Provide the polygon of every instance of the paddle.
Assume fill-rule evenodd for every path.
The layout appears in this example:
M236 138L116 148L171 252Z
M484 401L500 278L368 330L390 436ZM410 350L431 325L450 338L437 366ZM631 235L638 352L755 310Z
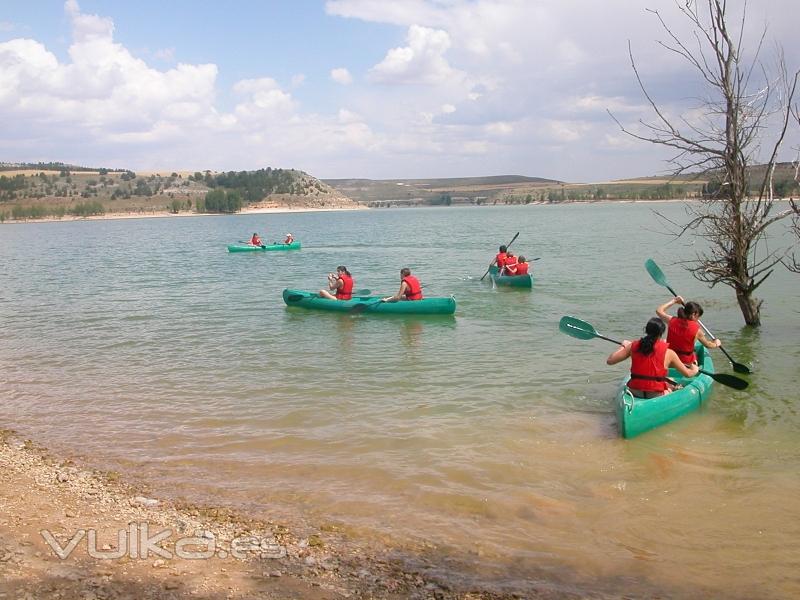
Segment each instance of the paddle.
M656 283L668 289L674 296L679 296L668 283L664 274L658 266L652 259L648 259L645 263L645 268ZM723 352L730 362L735 372L746 374L750 374L751 370L744 364L736 362L726 350L721 346L718 347ZM698 320L698 322L707 335L713 339L717 339L704 324Z
M287 302L297 302L305 298L308 298L309 296L301 294L291 294L286 297ZM351 295L358 296L367 296L371 295L371 289L360 289L354 291ZM317 297L312 295L311 297Z
M599 338L613 343L619 345L623 345L618 341L604 336L598 333L591 324L574 317L564 316L559 323L559 330L563 333L579 339L586 340L594 338ZM699 372L709 376L715 381L723 385L739 390L743 390L747 388L749 383L741 378L728 374L713 373L699 369Z
M519 235L518 231L516 234L508 244L506 244L506 248L510 247L511 244L516 240ZM480 281L484 281L483 280L489 272L494 261L489 265L485 274L481 277Z
M378 299L373 301L367 302L357 303L349 310L349 314L359 314L374 306L383 302L383 299Z

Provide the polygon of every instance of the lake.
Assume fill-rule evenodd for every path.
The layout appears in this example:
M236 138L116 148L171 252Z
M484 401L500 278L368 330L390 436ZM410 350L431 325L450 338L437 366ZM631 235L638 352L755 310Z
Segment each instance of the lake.
M678 221L685 218L680 203L608 203L541 206L434 208L0 225L0 423L53 449L148 483L156 493L239 508L256 516L337 525L358 541L393 550L411 566L488 589L525 592L530 581L550 582L554 591L739 598L800 596L800 417L797 398L800 276L778 269L758 292L765 301L760 330L745 329L732 289L705 287L676 263L691 257L700 241L665 236L653 208ZM627 365L605 366L613 345L601 340L580 341L558 333L558 320L567 313L588 321L608 337L634 339L669 293L652 281L642 263L652 256L677 292L704 305L704 321L735 359L753 366L749 389L740 393L717 384L702 410L630 441L616 435L613 398ZM358 287L389 295L398 289L400 267L409 266L431 296L454 294L458 304L455 317L408 318L318 313L284 306L283 288L319 290L340 263L350 268ZM533 260L534 290L497 289L480 280L497 248L521 232L511 249ZM268 242L290 231L304 244L300 252L228 254L226 244L249 238L255 230ZM732 372L723 354L712 352L718 371Z

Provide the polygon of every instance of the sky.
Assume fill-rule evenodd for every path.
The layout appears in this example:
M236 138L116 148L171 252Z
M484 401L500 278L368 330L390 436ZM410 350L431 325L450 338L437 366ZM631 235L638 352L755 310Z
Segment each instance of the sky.
M652 113L635 79L628 53L629 42L646 87L668 115L696 119L705 88L686 62L658 44L667 39L653 8L681 38L692 42L691 29L673 0L242 0L228 2L69 0L1 0L0 5L0 162L59 161L77 165L145 170L246 170L270 167L299 169L319 178L366 178L375 179L523 175L575 182L593 182L665 173L670 152L624 135L607 111L636 131L638 119L651 119ZM771 72L779 45L790 68L800 68L796 0L750 0L743 38L743 51L753 50L766 27L761 62ZM794 124L781 159L790 160L800 140L800 126ZM732 14L738 15L744 2L729 0Z

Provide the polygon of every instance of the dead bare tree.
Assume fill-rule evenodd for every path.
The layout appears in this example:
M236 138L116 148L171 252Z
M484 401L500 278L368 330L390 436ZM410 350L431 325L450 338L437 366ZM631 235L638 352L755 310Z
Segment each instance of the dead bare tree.
M794 211L791 227L793 233L796 239L800 242L800 206L791 198L790 203ZM791 258L784 262L788 269L796 273L800 273L800 260L793 251ZM800 185L800 147L796 148L797 154L796 158L793 164L794 172L794 180ZM800 127L800 105L796 104L792 108L792 113L794 118Z
M656 16L668 38L661 46L685 59L701 79L706 95L700 102L700 116L672 116L656 102L644 85L629 44L631 64L642 92L655 114L651 122L640 120L636 131L626 127L611 115L623 131L634 138L673 149L676 153L669 161L673 176L691 174L710 181L702 201L687 206L689 223L673 223L676 237L695 234L708 242L686 266L693 276L713 287L721 283L734 289L746 325L759 326L762 301L753 296L756 290L788 255L789 249L771 247L766 242L766 230L772 224L792 215L800 214L796 206L776 211L772 193L772 181L776 160L789 123L792 103L800 71L789 77L781 54L776 76L771 76L759 57L766 35L765 29L750 60L745 59L741 51L746 15L746 3L736 32L729 28L726 0L676 0L676 6L692 27L692 39L684 41L675 34L658 10L647 10ZM749 168L758 158L770 130L774 132L763 177L757 190L750 198Z

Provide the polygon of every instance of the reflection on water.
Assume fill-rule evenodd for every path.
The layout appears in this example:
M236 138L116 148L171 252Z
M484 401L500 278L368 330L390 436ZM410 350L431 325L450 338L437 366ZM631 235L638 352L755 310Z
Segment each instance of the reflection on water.
M125 468L151 483L156 492L240 506L256 514L337 523L361 539L388 542L420 569L447 564L448 575L523 591L531 580L547 580L558 590L626 592L638 596L789 597L800 595L800 507L800 425L795 390L798 360L797 277L776 272L765 286L764 325L760 331L743 330L736 303L725 290L705 288L674 266L669 268L670 281L706 307L704 320L737 360L754 365L746 393L718 386L703 410L631 441L616 437L612 399L624 367L606 367L607 343L569 339L557 331L562 314L580 316L611 336L631 339L667 295L644 271L642 246L664 269L683 258L684 246L656 246L646 230L653 216L645 205L608 205L385 211L52 224L0 227L0 391L5 425L97 464ZM397 264L407 264L426 284L426 296L455 295L459 305L454 318L312 312L284 306L282 288L320 289L320 276L342 262L357 276L357 287L388 295L397 289ZM517 252L538 257L534 290L495 289L480 278L499 241L487 229L506 239L518 230ZM304 248L296 253L227 254L224 245L266 225L268 230L294 231ZM729 365L719 352L714 360L722 371ZM679 205L659 208L680 215ZM458 275L441 266L459 264Z

